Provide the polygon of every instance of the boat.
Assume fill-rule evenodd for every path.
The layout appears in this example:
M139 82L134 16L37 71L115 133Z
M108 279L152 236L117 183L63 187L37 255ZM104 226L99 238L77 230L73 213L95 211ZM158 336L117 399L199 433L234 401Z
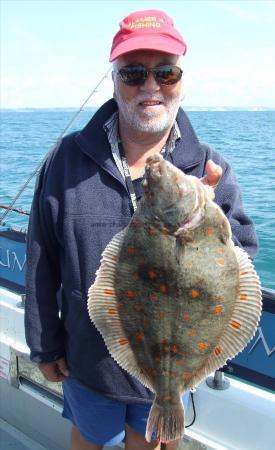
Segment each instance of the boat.
M54 383L46 381L36 365L30 361L28 348L25 340L24 323L26 254L26 231L4 222L4 215L12 210L19 214L27 213L12 207L27 183L26 183L9 206L1 205L6 211L0 221L0 413L0 449L12 448L19 450L67 450L69 446L71 424L61 416L63 400L61 383ZM263 288L263 312L255 335L244 350L222 368L203 381L192 391L186 415L186 428L182 448L186 450L274 450L275 432L275 290ZM104 79L108 76L109 69L85 101L58 138L59 141ZM31 176L35 175L43 163L44 159ZM112 449L123 448L123 444L119 446Z
M25 448L39 450L64 450L69 448L70 423L61 416L63 396L61 384L45 380L36 365L30 361L28 348L25 341L24 328L25 280L26 262L26 231L6 225L0 225L0 326L0 442L13 443L16 449ZM192 392L186 417L186 429L183 449L273 450L275 439L275 350L274 339L275 317L275 290L263 289L263 312L255 336L245 349L224 367L205 380ZM5 450L8 446L1 447Z

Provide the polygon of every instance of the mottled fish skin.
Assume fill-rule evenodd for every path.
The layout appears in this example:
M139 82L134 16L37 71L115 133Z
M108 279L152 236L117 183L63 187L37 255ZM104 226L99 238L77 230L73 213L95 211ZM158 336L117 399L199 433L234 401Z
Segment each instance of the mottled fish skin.
M198 180L185 175L163 160L158 166L152 164L147 171L147 184L144 197L139 210L128 227L120 253L115 282L117 296L121 309L122 324L139 365L150 378L158 396L158 403L165 405L178 401L179 395L190 383L194 374L200 370L206 358L214 350L225 324L229 321L238 291L239 282L238 267L235 254L228 240L230 233L227 222L218 207L206 203L205 196L209 193ZM195 229L183 228L179 233L178 230L191 220L194 210L203 217L202 222ZM196 186L200 186L201 192L196 195ZM201 201L197 198L201 194Z
M146 436L149 441L154 427L163 443L183 435L184 423L181 396L186 390L195 385L216 368L222 366L228 357L232 357L244 347L254 334L259 319L261 301L259 280L247 257L238 255L232 242L230 225L222 211L213 201L214 196L213 189L203 185L199 179L185 174L157 154L147 160L144 195L129 225L115 244L120 249L115 256L112 245L107 249L106 262L98 276L97 285L90 290L90 315L101 332L110 351L120 364L136 376L156 393L156 398L150 414ZM105 307L104 298L94 305L92 301L101 296L102 286L105 280L111 280L108 286L115 287L110 291L115 307L102 312ZM252 291L251 310L243 312L242 300L246 300L248 290ZM119 346L129 347L132 357L132 363L126 363L127 351L121 356ZM112 264L107 260L114 257L116 262L111 276L108 267ZM117 344L113 342L115 334L115 326L122 337ZM118 321L112 325L111 317L118 314ZM243 332L247 320L252 322L248 325L249 332ZM245 268L240 277L240 266ZM109 334L108 327L114 327Z

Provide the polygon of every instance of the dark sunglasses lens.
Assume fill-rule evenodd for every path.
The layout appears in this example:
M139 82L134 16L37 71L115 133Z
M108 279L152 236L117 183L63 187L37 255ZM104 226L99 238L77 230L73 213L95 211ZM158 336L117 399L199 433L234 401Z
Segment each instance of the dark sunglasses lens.
M141 85L145 82L147 75L146 69L142 67L125 67L119 70L119 73L122 80L125 84L132 86Z
M181 79L182 75L182 70L178 67L177 66L165 65L166 66L161 66L154 69L156 80L162 85L171 85L176 83Z

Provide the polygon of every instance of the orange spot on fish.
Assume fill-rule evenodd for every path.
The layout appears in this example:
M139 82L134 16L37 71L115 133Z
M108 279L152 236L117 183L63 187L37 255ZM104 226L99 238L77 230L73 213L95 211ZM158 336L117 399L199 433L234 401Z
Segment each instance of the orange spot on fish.
M197 333L195 330L191 330L189 333L189 336L194 337L198 334Z
M128 344L128 340L124 338L122 338L118 340L119 345L123 346Z
M166 316L166 313L164 312L159 312L159 318L162 319Z
M248 299L248 295L246 294L241 294L239 297L240 300L247 300Z
M217 249L218 253L223 254L225 253L225 249L223 248L218 248L218 251Z
M112 260L117 261L118 259L118 257L114 255L112 255L111 258Z
M215 307L215 314L218 315L222 313L224 309L223 306L219 305Z
M167 285L163 284L161 285L160 286L160 292L162 292L164 294L168 294L168 289Z
M153 280L157 278L157 276L156 272L152 271L149 271L147 274L149 279Z
M128 290L126 293L127 297L130 298L134 298L136 296L136 292L132 291L133 290Z
M109 308L108 310L108 314L111 315L116 315L117 313L117 309L113 308Z
M104 294L109 295L114 295L114 291L110 289L105 289L103 290Z
M170 401L172 399L171 395L167 394L163 396L163 400L166 401Z
M212 237L214 233L214 229L212 227L208 227L207 230L207 236L211 237L211 235Z
M140 333L135 336L135 337L138 342L142 342L144 339L144 334L142 333Z
M239 322L232 320L230 323L231 326L236 329L240 329L241 328L241 324Z
M240 271L240 275L243 276L241 275L246 275L250 273L247 271Z
M151 301L156 301L158 299L156 294L155 293L151 293L149 297Z
M200 342L202 343L198 343L200 344L198 345L201 350L205 350L207 347L207 346L204 342Z
M216 346L214 350L215 354L218 356L221 352L221 347L220 346Z
M190 376L190 373L188 372L183 372L181 376L182 379L184 380L188 380Z
M221 258L222 259L217 259L216 261L218 265L223 266L225 265L225 260Z
M164 353L168 353L169 351L169 346L165 345L163 347L163 351Z
M137 249L133 247L128 247L127 249L127 253L130 255L135 255L137 253Z
M171 349L173 353L177 353L178 350L176 345L172 345Z
M197 298L199 295L199 291L198 291L194 289L191 291L191 297L193 298Z

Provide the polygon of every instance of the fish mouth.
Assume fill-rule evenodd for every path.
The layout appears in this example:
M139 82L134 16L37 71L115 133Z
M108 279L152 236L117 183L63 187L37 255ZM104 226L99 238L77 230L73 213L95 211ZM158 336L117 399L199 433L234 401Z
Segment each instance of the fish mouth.
M146 161L145 172L145 176L147 181L149 179L156 182L160 180L163 175L165 171L165 162L162 156L158 153L157 153L152 156L148 157Z

